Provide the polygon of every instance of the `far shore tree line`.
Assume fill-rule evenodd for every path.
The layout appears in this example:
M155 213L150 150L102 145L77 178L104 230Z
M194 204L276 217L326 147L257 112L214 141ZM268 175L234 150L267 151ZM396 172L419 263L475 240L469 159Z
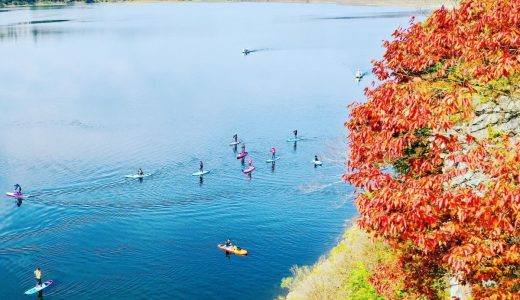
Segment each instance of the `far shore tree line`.
M80 3L89 3L104 2L106 1L98 0L46 0L0 0L0 7L5 6L27 5L48 4L72 4L77 2Z

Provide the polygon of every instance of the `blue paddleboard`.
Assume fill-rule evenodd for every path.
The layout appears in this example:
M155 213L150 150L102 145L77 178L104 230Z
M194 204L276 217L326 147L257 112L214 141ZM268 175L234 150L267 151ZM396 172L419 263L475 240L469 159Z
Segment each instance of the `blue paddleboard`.
M267 158L266 163L271 163L276 161L280 159L282 157L277 157L273 160L274 159L268 159Z
M201 171L196 172L191 175L193 176L202 176L210 172L209 170L205 170L201 172Z
M53 280L50 280L45 282L40 286L38 285L26 291L24 294L29 295L36 293L44 289L49 286L53 283Z
M143 178L151 176L153 174L144 174L142 175L132 174L130 175L125 175L126 178L130 178L134 179L139 178Z

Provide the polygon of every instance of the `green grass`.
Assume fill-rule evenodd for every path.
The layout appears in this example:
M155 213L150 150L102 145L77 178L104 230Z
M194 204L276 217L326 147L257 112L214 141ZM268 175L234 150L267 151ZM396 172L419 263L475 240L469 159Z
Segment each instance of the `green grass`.
M289 290L287 297L280 296L279 299L342 299L365 300L383 300L384 298L376 293L369 281L370 273L380 264L394 258L390 248L381 242L374 239L355 225L346 230L343 239L326 257L322 257L314 266L292 267L293 276L283 279L281 286Z

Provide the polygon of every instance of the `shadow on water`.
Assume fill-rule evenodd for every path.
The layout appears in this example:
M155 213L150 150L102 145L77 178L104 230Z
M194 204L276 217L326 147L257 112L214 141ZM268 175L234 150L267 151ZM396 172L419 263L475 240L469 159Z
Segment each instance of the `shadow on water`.
M293 151L296 152L297 150L297 142L296 140L293 144Z
M22 198L18 198L15 203L16 203L17 207L20 207L21 206L23 202Z
M203 176L199 176L199 186L202 186L204 181L204 177Z
M344 20L367 19L379 19L396 18L409 17L417 15L428 14L434 10L415 10L413 11L391 12L383 13L379 13L368 15L361 15L330 17L322 17L317 19L324 20Z
M275 165L276 165L274 161L271 163L271 172L273 172L274 174L275 169Z

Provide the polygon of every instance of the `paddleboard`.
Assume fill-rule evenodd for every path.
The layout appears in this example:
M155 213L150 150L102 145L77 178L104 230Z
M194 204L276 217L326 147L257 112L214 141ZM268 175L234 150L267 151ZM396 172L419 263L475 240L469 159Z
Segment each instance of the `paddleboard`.
M287 142L295 142L300 141L303 139L301 138L290 138L292 139L287 139Z
M28 197L26 196L22 193L7 192L6 195L7 196L20 199L20 198L24 198Z
M132 178L134 179L139 178L143 178L153 175L151 174L138 175L136 174L132 174L130 175L125 175L126 178Z
M314 161L313 159L312 163L316 165L320 165L321 167L322 163L321 161Z
M274 159L268 159L267 158L266 163L271 163L276 161L280 159L282 157L277 157L273 160Z
M238 142L232 142L228 144L231 146L235 146L241 143L241 141L236 141Z
M248 168L244 170L243 169L243 173L247 174L250 173L256 169L254 166L252 166Z
M209 170L205 170L201 172L201 171L196 172L191 175L193 176L202 176L210 172Z
M38 285L26 291L24 294L29 295L36 293L44 289L49 286L53 283L53 280L50 280L45 282L40 286Z
M240 159L246 157L248 154L248 152L244 152L239 154L235 157L238 159Z

